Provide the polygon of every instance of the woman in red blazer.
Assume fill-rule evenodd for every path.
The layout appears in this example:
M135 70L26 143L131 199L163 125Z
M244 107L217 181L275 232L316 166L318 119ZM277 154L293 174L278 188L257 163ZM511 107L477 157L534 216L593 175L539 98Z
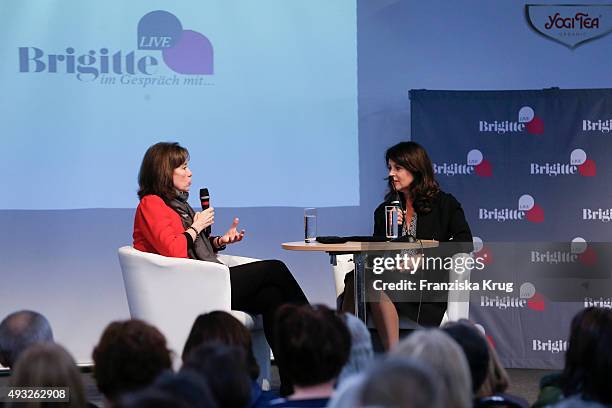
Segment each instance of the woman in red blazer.
M189 258L220 263L216 255L218 251L224 249L226 245L241 241L244 236L244 230L237 231L238 218L235 218L231 227L223 236L207 236L202 232L214 223L214 211L213 207L201 212L195 212L187 202L192 174L188 166L189 152L177 143L162 143L151 146L146 152L142 162L138 178L140 203L135 214L133 239L135 248L139 250L171 257ZM284 263L278 260L265 260L229 268L232 294L232 309L239 310L254 314L262 314L266 338L273 351L275 350L274 317L276 310L285 303L308 303L307 299L302 290ZM284 380L281 392L288 392L287 382ZM281 368L281 382L285 379Z

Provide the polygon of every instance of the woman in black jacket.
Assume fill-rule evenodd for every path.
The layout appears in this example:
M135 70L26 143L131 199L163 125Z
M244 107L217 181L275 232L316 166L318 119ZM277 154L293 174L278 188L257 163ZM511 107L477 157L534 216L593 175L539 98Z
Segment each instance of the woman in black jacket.
M374 214L375 223L374 236L385 236L385 207L396 201L400 202L401 210L399 214L400 236L410 235L418 239L435 240L441 242L463 243L457 251L450 250L446 244L437 252L432 252L427 256L438 256L451 255L455 252L471 252L472 235L460 203L450 194L441 191L438 183L435 179L432 163L423 147L414 142L402 142L387 149L386 158L388 170L388 183L389 189L384 202L377 207ZM410 302L412 301L394 302L385 291L378 291L379 300L369 304L373 319L386 349L392 348L399 341L399 324L398 309L404 315L423 326L439 326L447 306L445 293L435 301ZM448 271L428 271L428 280L448 280ZM396 279L407 278L394 271ZM351 304L347 296L344 305ZM346 295L352 292L347 288Z

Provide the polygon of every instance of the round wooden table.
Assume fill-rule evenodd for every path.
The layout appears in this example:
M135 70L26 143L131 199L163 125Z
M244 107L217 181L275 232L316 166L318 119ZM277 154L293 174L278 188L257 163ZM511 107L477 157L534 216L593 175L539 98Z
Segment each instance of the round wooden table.
M354 287L355 293L355 308L356 316L365 322L366 315L365 293L365 258L367 252L401 251L402 250L421 250L427 248L433 248L439 246L439 242L432 240L418 240L414 243L404 242L356 242L352 241L336 244L324 244L317 242L308 243L304 241L299 241L282 243L282 248L286 250L326 252L330 254L330 262L335 266L335 256L341 254L353 254L353 258L355 265L355 283Z

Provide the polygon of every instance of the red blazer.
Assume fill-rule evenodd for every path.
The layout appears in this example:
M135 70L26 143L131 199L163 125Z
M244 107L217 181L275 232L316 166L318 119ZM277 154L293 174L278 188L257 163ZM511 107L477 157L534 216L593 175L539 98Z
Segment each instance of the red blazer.
M146 195L141 199L136 211L134 222L133 245L135 249L145 252L154 253L170 257L187 258L187 240L184 234L185 229L182 224L179 214L170 207L157 195Z

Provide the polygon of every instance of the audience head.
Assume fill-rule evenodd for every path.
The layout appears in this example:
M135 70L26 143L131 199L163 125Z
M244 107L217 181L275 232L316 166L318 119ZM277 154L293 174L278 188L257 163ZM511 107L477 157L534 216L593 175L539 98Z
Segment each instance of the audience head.
M326 383L335 380L348 360L351 346L350 333L342 319L326 306L296 305L287 305L281 306L276 315L276 350L289 377L296 386L305 387Z
M425 363L413 359L393 357L376 363L368 372L365 380L361 387L360 400L360 406L417 408L437 408L443 406L440 396L439 379L434 370Z
M195 348L188 354L181 371L189 371L197 373L205 379L217 402L223 408L241 408L247 406L251 396L251 385L252 381L249 375L244 351L241 347L229 346L218 343L205 343Z
M472 406L472 391L470 371L466 358L461 348L449 335L438 329L429 329L416 331L404 339L392 350L391 355L407 357L411 357L430 366L442 380L440 384L440 394L442 398L442 406L452 408L467 408Z
M349 358L347 362L340 373L338 381L341 382L350 376L364 371L371 363L373 356L373 349L370 332L364 322L352 314L346 313L341 315L350 333L351 339L351 346Z
M51 327L47 319L42 315L36 312L27 310L23 310L11 314L4 318L0 324L0 364L6 367L12 368L21 353L34 344L42 343L53 342L53 335Z
M87 407L87 402L80 372L71 355L60 345L53 343L35 344L21 354L14 367L10 382L10 387L69 387L69 403L62 403L62 406L75 407ZM37 403L18 403L19 407L28 407L41 406Z
M116 408L152 408L156 407L197 408L215 408L218 406L204 378L195 373L186 371L175 374L171 372L166 372L161 374L152 386L142 390L126 394L122 396Z
M477 392L475 396L481 398L491 396L497 394L505 393L510 384L510 377L500 361L496 351L489 341L485 341L488 347L489 357L489 362L485 379L479 390Z
M568 350L566 354L566 361L562 377L564 394L568 396L579 393L588 398L604 404L612 404L612 391L609 374L612 369L612 353L609 348L612 343L612 310L594 307L589 307L579 312L572 320Z
M214 311L209 313L203 314L197 317L193 325L190 333L183 350L182 358L184 362L191 351L199 345L206 343L214 342L242 348L246 356L249 372L251 379L256 380L259 375L259 368L255 359L252 348L252 340L249 330L239 321L229 313L224 311Z
M458 322L447 323L442 330L452 337L463 350L468 362L470 370L472 382L472 390L475 395L486 379L489 365L489 349L486 339L474 324L465 319Z
M166 344L166 339L156 328L140 320L129 320L110 323L104 331L98 344L93 350L94 374L99 390L110 401L115 401L121 394L143 388L151 384L160 373L171 368L171 356Z
M151 194L160 196L165 200L171 200L176 197L176 190L173 179L174 170L178 168L189 160L189 155L188 150L176 143L164 142L160 142L149 147L144 156L141 165L138 177L139 187L138 196L141 200L145 195Z

